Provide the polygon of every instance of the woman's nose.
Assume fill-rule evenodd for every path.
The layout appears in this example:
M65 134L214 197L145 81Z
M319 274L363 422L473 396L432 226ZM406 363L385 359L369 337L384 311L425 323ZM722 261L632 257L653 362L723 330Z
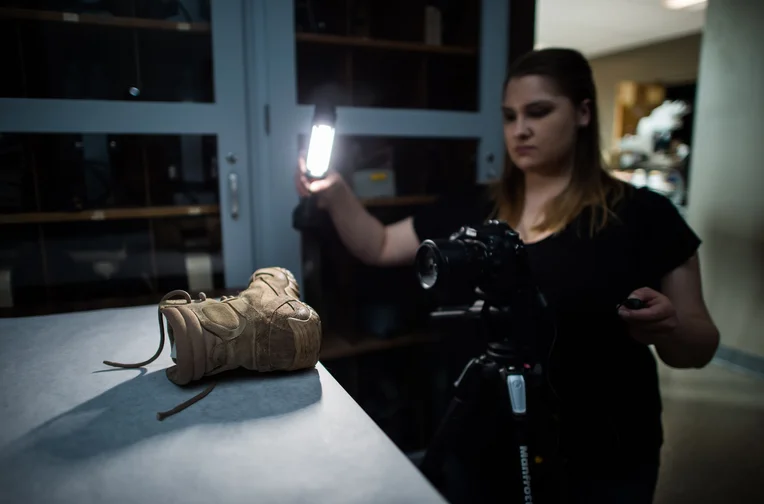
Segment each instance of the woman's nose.
M514 125L513 136L516 138L526 138L530 135L530 131L527 122L521 117L519 117L515 120Z

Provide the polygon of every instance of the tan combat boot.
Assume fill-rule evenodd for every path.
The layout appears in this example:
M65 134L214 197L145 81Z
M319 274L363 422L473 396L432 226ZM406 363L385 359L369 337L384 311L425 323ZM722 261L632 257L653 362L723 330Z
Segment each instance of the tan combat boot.
M168 334L173 350L174 365L166 370L167 377L176 385L185 385L200 378L239 368L262 372L299 370L314 367L318 361L321 343L321 325L319 316L311 307L299 300L299 288L291 272L283 268L261 268L252 275L248 288L237 296L224 298L220 301L209 299L201 292L199 301L193 301L187 292L180 290L170 292L159 302L160 345L155 355L148 360L137 364L124 364L108 361L103 362L114 367L134 368L144 366L158 358L164 347L163 315L168 323ZM214 382L204 392L170 411L157 414L160 420L180 411L207 395L214 387ZM182 295L182 300L170 299Z

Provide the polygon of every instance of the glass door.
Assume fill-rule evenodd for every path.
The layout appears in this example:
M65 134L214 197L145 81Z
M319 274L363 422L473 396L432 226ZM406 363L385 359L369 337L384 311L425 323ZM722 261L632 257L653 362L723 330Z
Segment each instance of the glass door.
M293 38L295 99L298 117L298 135L290 139L294 150L306 149L314 105L328 101L337 107L337 129L330 167L340 173L368 211L385 224L407 217L444 195L498 176L503 158L501 108L502 86L507 63L509 5L506 0L450 0L446 2L423 0L292 0L290 32ZM339 242L326 239L319 266L306 258L305 265L323 274L305 282L310 302L322 302L326 331L352 338L362 334L383 338L412 336L411 329L425 323L417 318L424 298L409 267L380 269L355 262Z
M0 57L8 71L0 84L0 258L0 315L11 316L155 303L165 293L177 289L214 296L245 286L254 265L249 195L249 155L246 136L244 56L241 2L141 0L104 1L78 0L42 0L33 2L7 1L0 3Z
M258 192L257 200L271 209L272 217L261 223L269 236L278 236L280 240L261 244L264 257L277 258L298 272L302 269L299 233L291 229L291 212L298 202L292 178L298 151L306 145L316 102L329 101L337 106L336 147L333 151L333 168L341 172L368 206L385 210L409 212L416 206L430 203L434 197L473 182L485 182L500 175L504 157L501 105L503 79L507 68L509 0L456 0L442 3L423 0L258 0L266 7L264 44L275 57L268 57L263 87L268 86L271 124L267 191Z
M3 97L157 101L212 102L214 92L210 0L160 1L123 0L119 1L6 1L0 7L0 31L3 44L3 59L9 70L0 87Z

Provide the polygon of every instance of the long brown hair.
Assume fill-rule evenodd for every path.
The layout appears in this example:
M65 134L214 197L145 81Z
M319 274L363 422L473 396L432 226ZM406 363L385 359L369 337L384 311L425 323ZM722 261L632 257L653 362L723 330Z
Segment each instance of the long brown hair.
M607 225L609 218L613 217L611 208L624 194L624 184L610 175L606 170L600 150L599 126L596 90L591 68L585 57L576 50L553 48L529 52L519 59L510 68L504 84L505 93L510 79L532 75L548 77L557 87L559 92L571 100L575 108L588 99L591 113L589 124L578 129L571 180L565 190L545 205L542 222L534 227L534 231L551 231L556 233L562 230L585 209L590 209L589 232L592 236ZM525 175L508 157L501 177L493 186L496 217L506 221L515 228L518 224L522 213L524 202Z

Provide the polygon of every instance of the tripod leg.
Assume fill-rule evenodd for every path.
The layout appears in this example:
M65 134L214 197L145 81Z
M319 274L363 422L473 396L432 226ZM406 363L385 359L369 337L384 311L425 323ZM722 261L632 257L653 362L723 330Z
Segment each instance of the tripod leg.
M437 473L443 468L444 454L448 441L460 427L472 408L482 377L484 363L482 357L470 360L455 383L455 389L454 396L426 452L420 467L421 471L430 481L434 481Z
M534 492L532 490L531 480L533 464L529 444L530 439L528 429L526 394L526 386L525 377L521 369L511 367L500 370L500 375L507 385L508 402L505 406L505 411L514 421L513 427L515 440L519 457L520 479L523 500L519 502L533 503Z

